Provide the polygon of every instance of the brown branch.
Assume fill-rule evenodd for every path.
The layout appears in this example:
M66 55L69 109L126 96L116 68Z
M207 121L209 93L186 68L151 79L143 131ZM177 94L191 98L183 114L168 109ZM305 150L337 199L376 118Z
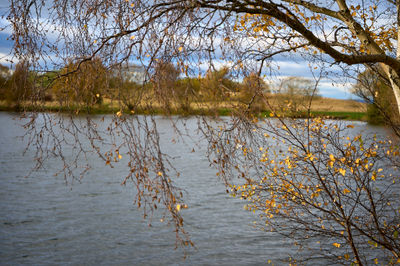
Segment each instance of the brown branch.
M400 61L385 54L374 54L350 55L342 53L333 48L329 43L321 40L311 31L304 26L295 16L289 13L285 13L280 10L283 6L271 3L259 2L260 7L255 7L253 8L235 1L230 6L228 5L223 6L209 2L199 1L198 3L201 7L217 9L226 11L231 10L239 14L241 13L256 14L261 14L270 16L280 21L303 36L313 46L320 49L333 58L336 62L351 65L369 63L383 63L392 68L398 73L400 74ZM355 28L362 27L358 24L354 24Z
M340 19L338 12L331 10L327 8L321 7L309 2L301 0L283 0L284 2L298 4L296 5L300 5L308 9L313 12L326 15L335 18Z

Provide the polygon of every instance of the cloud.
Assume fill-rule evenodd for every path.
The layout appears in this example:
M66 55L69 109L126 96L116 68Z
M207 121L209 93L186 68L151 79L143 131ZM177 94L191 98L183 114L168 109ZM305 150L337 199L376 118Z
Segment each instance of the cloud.
M12 67L11 66L13 59L13 56L8 53L6 53L0 52L0 64L4 65L8 67Z
M351 89L354 85L354 83L348 82L335 82L325 79L320 82L319 86L321 95L326 97L330 97L343 99L347 99L351 97L352 97Z
M271 65L277 70L275 76L276 79L292 76L296 76L308 78L313 78L312 73L307 61L305 61L298 53L292 53L288 54L274 56ZM323 96L338 98L347 98L351 95L349 91L352 86L350 83L341 83L337 81L333 82L327 79L323 79L320 83L320 91ZM12 33L12 29L8 21L4 17L0 19L0 26L7 26L0 34L0 63L9 66L12 58L11 50L12 48L13 42L7 39ZM42 16L39 20L43 28L49 32L46 36L48 42L56 41L58 33L62 28L51 22L45 17L49 14ZM238 43L238 46L244 49L248 45L255 45L255 47L265 47L269 45L268 41L264 41L249 39L243 40ZM223 39L219 36L214 39L215 51L215 56L217 57L222 54L220 46L224 43ZM213 64L217 70L225 66L232 67L233 63L226 60L214 60ZM209 68L209 63L206 61L201 61L198 66L199 71L204 74ZM208 42L208 40L201 39L197 36L190 36L190 42L195 44L202 42L203 44ZM50 53L48 59L54 63L59 63L61 59ZM256 68L256 61L242 61L247 66L251 68ZM74 33L78 30L72 25L70 25L67 31L69 35ZM268 69L266 68L264 72L270 79ZM330 69L334 72L338 71L335 66ZM52 66L51 62L48 66ZM179 33L175 36L178 37Z

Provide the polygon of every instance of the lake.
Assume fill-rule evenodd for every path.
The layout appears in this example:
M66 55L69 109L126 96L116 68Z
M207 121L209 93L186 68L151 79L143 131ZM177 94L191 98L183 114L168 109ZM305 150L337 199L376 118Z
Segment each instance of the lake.
M174 248L175 236L173 227L159 221L160 213L155 213L149 228L149 220L144 220L142 211L137 209L133 203L135 192L134 187L128 182L126 186L121 185L127 169L123 161L112 168L108 167L93 154L89 159L94 168L79 182L66 183L62 175L53 175L60 170L60 161L53 158L48 161L45 168L26 176L34 164L35 150L29 150L23 154L27 143L16 137L25 134L17 114L0 112L0 265L7 265L111 265L254 265L265 264L270 260L275 263L295 252L290 243L276 234L263 232L254 228L253 221L257 220L257 216L242 209L245 202L231 197L225 193L226 188L216 176L216 171L209 167L209 163L205 155L206 145L196 145L193 153L193 145L170 141L175 138L168 119L157 118L163 146L173 157L173 162L182 173L175 183L186 191L186 202L190 208L182 210L186 228L197 248L188 251L188 257L183 260L183 250ZM377 132L384 132L382 128L370 126L364 123L356 122L358 129ZM197 121L193 119L184 120L188 128L194 130ZM94 120L100 121L101 117L93 117ZM191 137L196 138L194 132Z

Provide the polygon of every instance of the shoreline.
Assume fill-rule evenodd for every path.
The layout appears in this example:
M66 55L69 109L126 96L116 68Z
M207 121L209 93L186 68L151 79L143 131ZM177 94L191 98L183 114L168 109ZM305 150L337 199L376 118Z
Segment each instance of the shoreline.
M142 109L138 108L133 111L128 109L122 110L116 107L102 106L95 106L88 108L81 108L72 106L68 107L52 106L41 106L37 107L33 106L14 106L0 105L0 112L15 112L19 113L28 112L38 112L61 113L67 113L75 115L84 115L118 114L117 113L132 115L163 115L194 116L198 115L213 116L232 116L236 111L231 108L200 108L188 110L172 109L168 111L160 108ZM310 111L310 115L313 117L321 117L326 119L360 121L367 121L367 112L321 111ZM295 113L288 113L284 114L285 117L296 118L308 118L308 111L300 111ZM249 112L249 114L258 117L269 117L271 112L270 110L263 110L257 113L253 112Z

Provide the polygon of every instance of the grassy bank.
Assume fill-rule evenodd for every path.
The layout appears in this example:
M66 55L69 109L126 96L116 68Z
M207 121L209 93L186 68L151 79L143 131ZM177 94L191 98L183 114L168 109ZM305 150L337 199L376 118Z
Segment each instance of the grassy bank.
M96 105L89 108L80 106L69 106L47 105L35 106L31 105L19 106L11 106L0 102L0 111L19 112L31 112L33 111L59 113L69 113L77 115L82 114L116 114L120 111L125 114L154 115L174 115L187 116L196 115L219 116L229 116L235 114L235 110L228 107L206 108L193 108L189 110L174 109L166 110L158 107L145 109L141 108L138 108L133 111L127 109L123 110L115 106L105 105ZM311 111L310 113L312 117L323 117L328 119L355 120L366 121L366 112L354 112L348 111L344 112L340 111ZM304 118L308 117L308 112L301 112L283 114L288 117L299 118ZM258 113L252 113L250 114L259 117L270 117L271 110L265 110Z
M346 120L355 120L366 121L367 119L367 114L364 112L341 112L323 111L313 111L315 112L311 112L316 116L321 116L327 118L337 119Z

